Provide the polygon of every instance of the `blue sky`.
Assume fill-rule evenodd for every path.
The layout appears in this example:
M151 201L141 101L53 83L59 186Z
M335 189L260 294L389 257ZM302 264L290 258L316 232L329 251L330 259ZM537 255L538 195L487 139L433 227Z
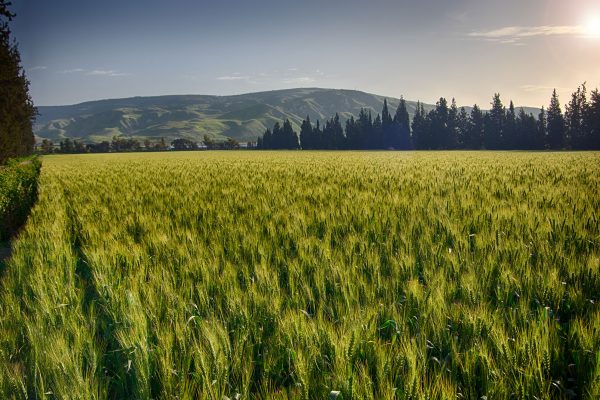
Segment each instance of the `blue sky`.
M539 106L548 103L552 88L558 88L563 104L575 88L585 80L592 89L600 85L600 0L519 0L489 1L485 0L401 1L311 0L133 1L15 0L12 9L18 14L12 25L31 86L32 97L37 105L71 104L93 99L170 94L231 94L296 87L320 87L354 89L390 96L433 102L441 96L454 97L464 106L476 103L487 107L494 92L499 92L507 103L510 98L520 105Z

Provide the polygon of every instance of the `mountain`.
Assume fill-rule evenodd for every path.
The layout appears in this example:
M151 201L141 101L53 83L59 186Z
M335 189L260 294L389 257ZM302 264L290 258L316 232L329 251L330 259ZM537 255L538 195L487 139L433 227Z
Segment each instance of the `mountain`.
M300 88L228 96L180 95L100 100L65 106L38 106L39 113L33 131L39 139L45 138L57 142L65 138L79 139L85 142L98 142L122 135L142 139L155 139L163 137L168 141L181 137L199 141L206 134L216 139L234 138L240 141L253 141L276 122L289 119L297 132L303 119L308 115L312 121L328 119L338 111L342 120L358 115L361 108L371 109L374 116L381 111L385 97L358 91L314 88ZM387 98L392 114L400 99ZM414 114L417 102L407 101L409 113ZM526 112L532 112L537 116L536 109L526 108ZM435 106L424 105L427 111Z

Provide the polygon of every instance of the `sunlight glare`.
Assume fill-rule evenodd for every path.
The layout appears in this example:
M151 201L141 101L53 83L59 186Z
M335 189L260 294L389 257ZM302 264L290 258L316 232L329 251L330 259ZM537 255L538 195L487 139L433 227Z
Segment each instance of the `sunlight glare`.
M593 16L588 19L585 30L587 36L593 38L600 38L600 17L596 16Z

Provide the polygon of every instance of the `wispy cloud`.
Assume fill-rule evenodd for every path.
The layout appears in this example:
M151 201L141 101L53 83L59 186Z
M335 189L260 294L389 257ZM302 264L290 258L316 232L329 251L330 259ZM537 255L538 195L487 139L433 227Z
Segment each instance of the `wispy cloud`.
M45 66L33 66L35 67L29 68L29 71L34 71L45 70L49 67Z
M216 78L217 80L226 81L244 80L248 80L250 78L247 76L243 76L235 74L231 74L233 75L221 76L220 76Z
M79 68L75 68L73 69L68 69L60 71L60 73L65 74L81 73L85 71L84 69Z
M93 70L88 72L87 71L86 75L93 76L105 76L112 77L127 76L131 75L128 73L118 72L114 70Z
M61 74L83 74L89 76L100 76L113 77L130 76L133 74L121 72L114 70L106 70L100 69L88 70L80 68L74 68L72 69L68 69L60 71Z
M520 86L520 89L526 92L546 92L550 93L551 92L555 89L559 91L565 91L569 90L569 88L557 87L546 85L537 85L527 84L529 85L524 85Z
M543 26L509 26L487 31L478 31L469 33L468 36L472 38L487 40L508 44L522 45L524 39L543 36L579 36L581 37L586 35L586 28L578 25L565 25L555 26L545 25Z
M216 77L215 79L219 81L227 81L251 84L261 84L271 82L277 82L289 85L307 85L316 82L316 78L312 76L295 74L293 73L295 69L290 68L282 72L277 71L268 73L266 72L262 72L255 74L251 74L243 75L239 73L233 73L226 75ZM325 75L321 71L317 70L317 75L321 76Z

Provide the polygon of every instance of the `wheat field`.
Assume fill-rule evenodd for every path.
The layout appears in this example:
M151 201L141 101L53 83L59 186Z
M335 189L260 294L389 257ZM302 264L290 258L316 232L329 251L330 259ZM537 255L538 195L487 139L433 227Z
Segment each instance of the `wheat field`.
M600 387L600 153L404 152L261 152L242 151L50 156L44 157L38 201L0 278L0 398L21 399L493 399L599 398Z

